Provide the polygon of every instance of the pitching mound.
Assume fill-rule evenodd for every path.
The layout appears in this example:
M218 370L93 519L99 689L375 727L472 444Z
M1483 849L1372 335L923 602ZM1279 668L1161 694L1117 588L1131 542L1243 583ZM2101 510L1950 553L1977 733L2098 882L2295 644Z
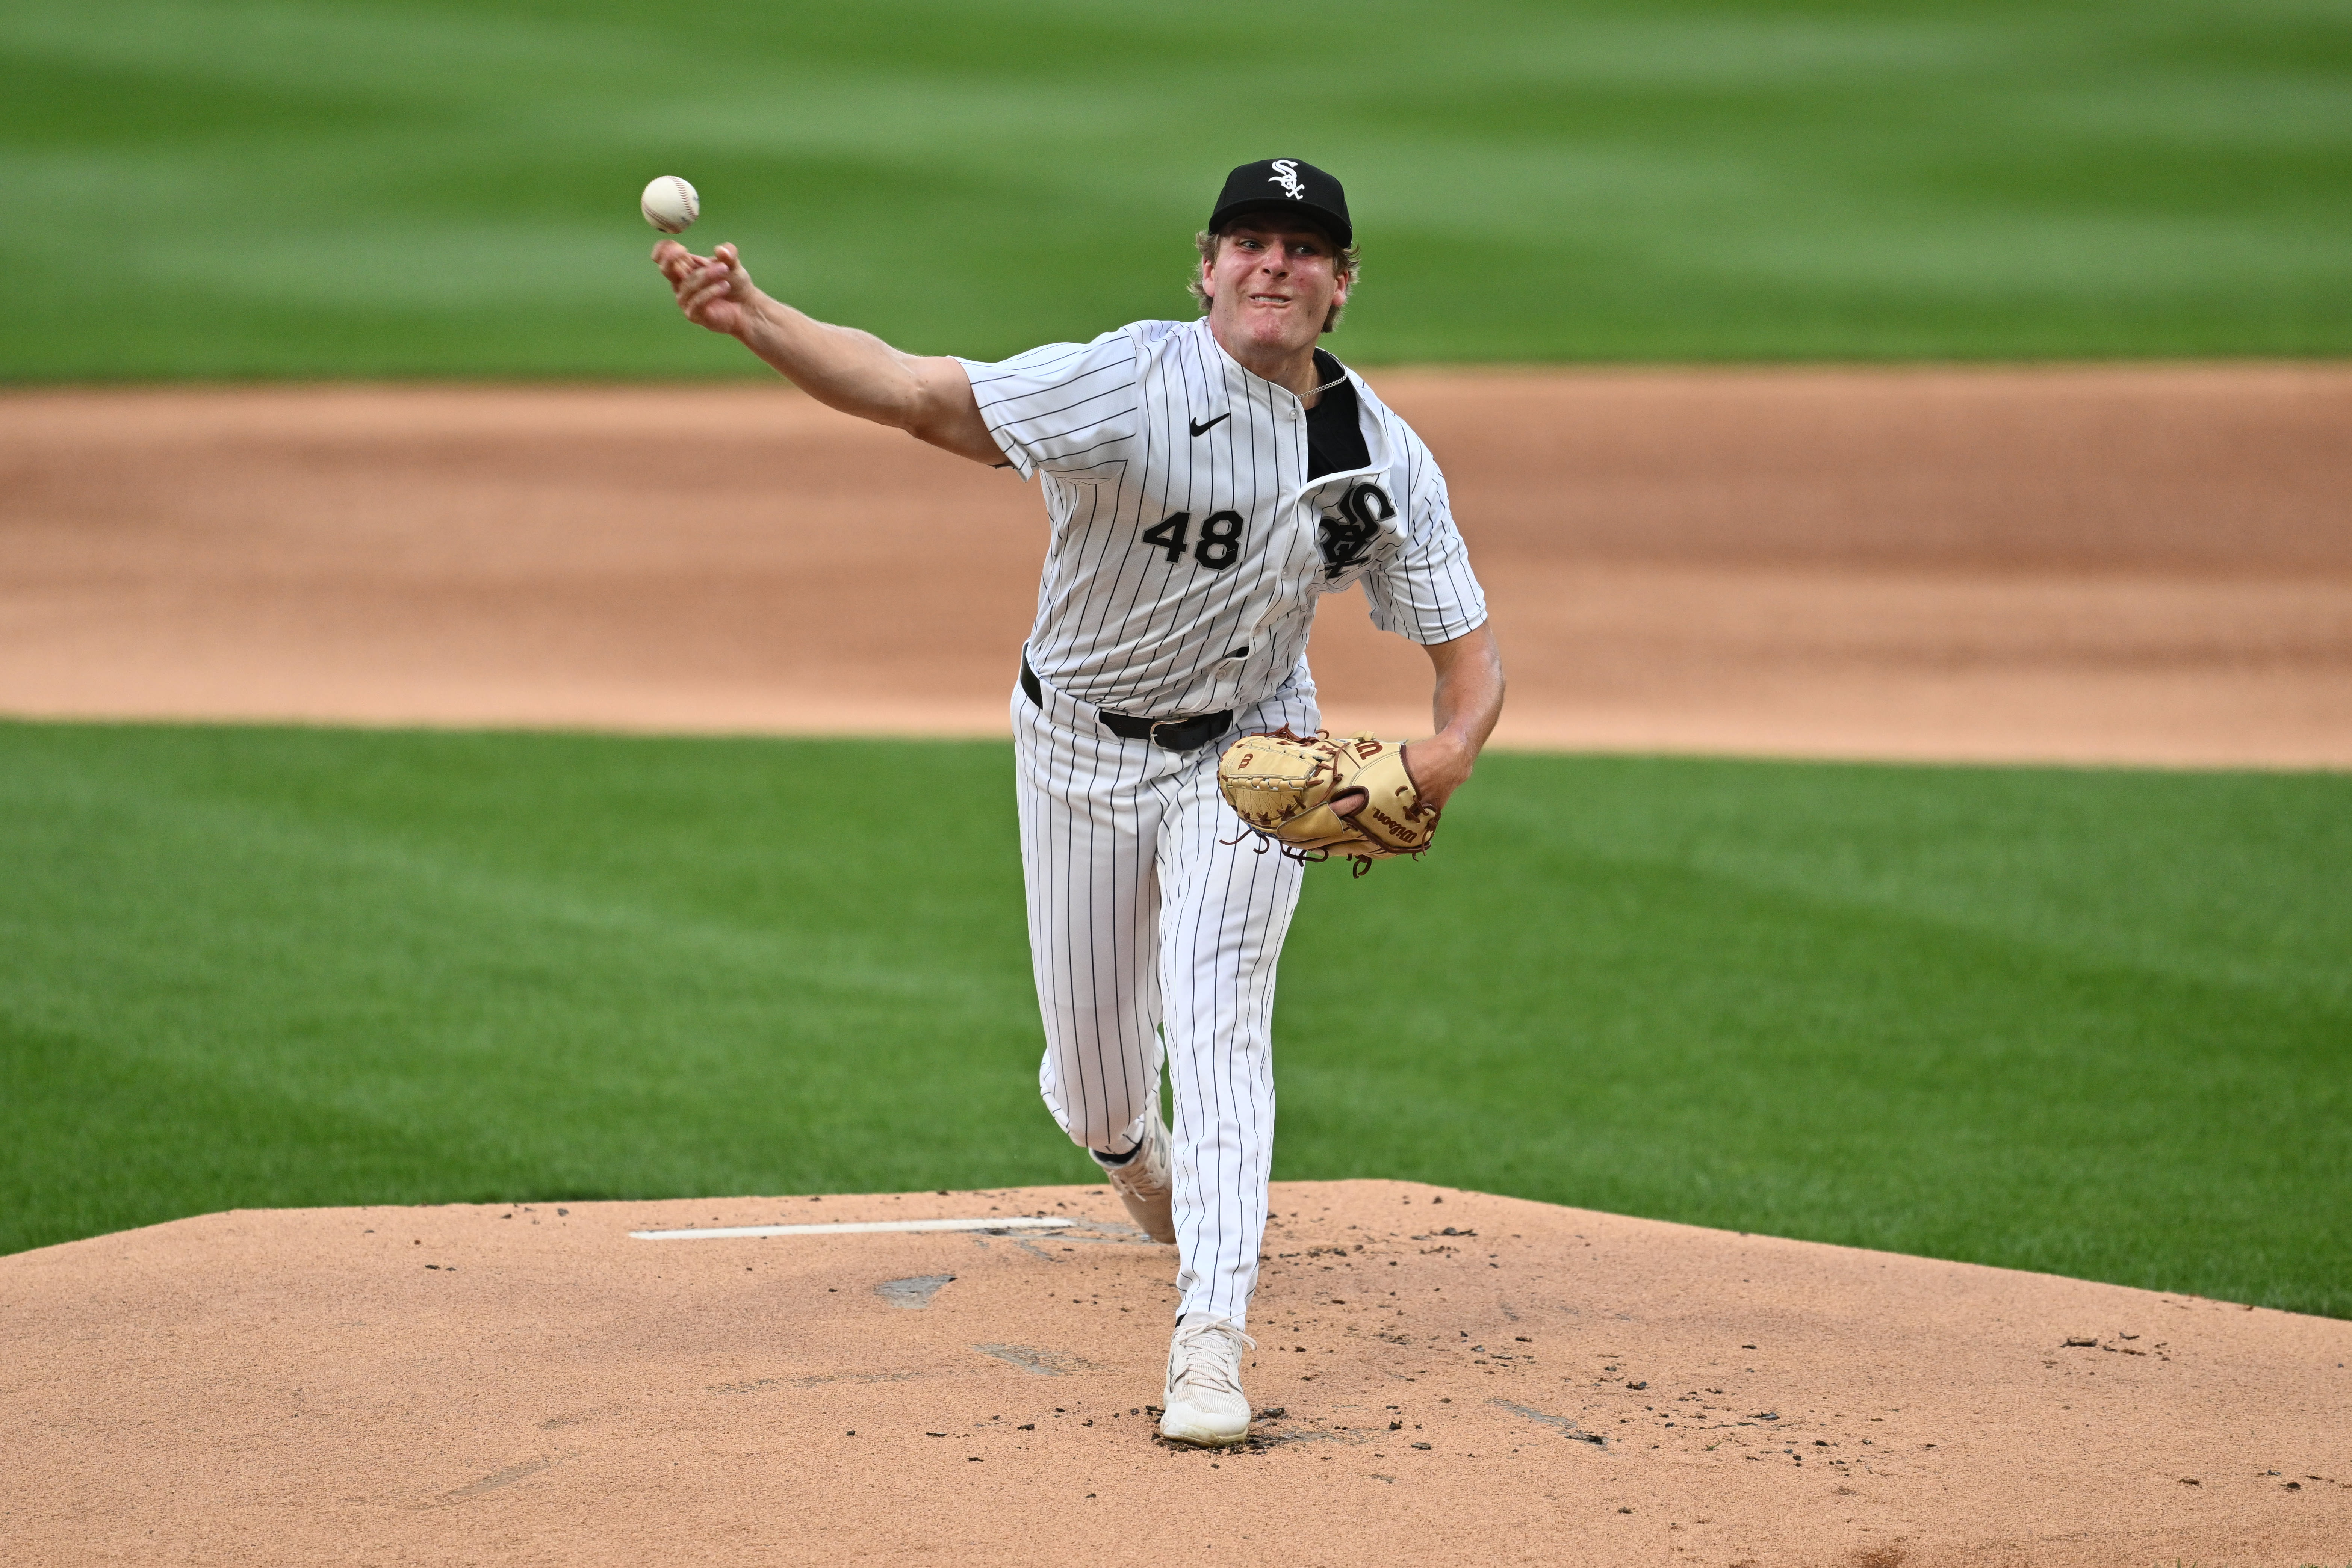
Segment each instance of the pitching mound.
M1915 1564L2304 1563L2352 1552L2352 1324L2034 1275L1692 1228L1413 1184L1278 1184L1249 1388L1264 1416L1251 1446L1214 1455L1160 1444L1151 1420L1168 1331L1173 1256L1131 1231L1104 1188L843 1197L230 1213L0 1258L8 1483L0 1510L8 1562L238 1563L1120 1563ZM825 1226L775 1235L640 1240L633 1231ZM984 1228L874 1229L947 1218Z

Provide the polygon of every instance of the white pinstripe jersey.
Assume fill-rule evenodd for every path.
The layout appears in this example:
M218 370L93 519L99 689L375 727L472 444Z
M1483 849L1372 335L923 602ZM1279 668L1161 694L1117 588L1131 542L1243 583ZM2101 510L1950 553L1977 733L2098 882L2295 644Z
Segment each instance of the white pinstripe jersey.
M1318 596L1361 584L1376 626L1427 645L1474 631L1487 614L1436 464L1422 441L1353 374L1370 466L1308 480L1307 411L1297 395L1244 369L1215 342L1205 320L1139 321L1082 344L1048 344L995 364L963 361L989 430L1024 479L1041 473L1052 532L1027 658L1041 678L1069 695L1115 712L1159 719L1242 708L1271 695L1301 665Z

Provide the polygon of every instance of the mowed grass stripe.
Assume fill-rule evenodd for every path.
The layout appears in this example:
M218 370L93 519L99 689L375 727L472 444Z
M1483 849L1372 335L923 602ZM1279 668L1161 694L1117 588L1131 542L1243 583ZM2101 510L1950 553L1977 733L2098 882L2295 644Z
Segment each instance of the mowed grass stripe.
M1888 766L1494 755L1424 863L1312 875L1286 962L1278 1028L1281 1176L1408 1176L1670 1219L1983 1261L2352 1316L2352 777ZM226 1206L976 1186L1087 1178L1034 1098L1035 1049L1006 749L990 744L8 724L0 728L0 1247L14 1249Z
M800 305L919 350L991 356L1188 310L1189 236L1226 167L1278 152L1311 158L1349 183L1370 268L1338 348L1357 362L2338 354L2352 351L2352 210L2340 198L2352 156L2352 11L2316 0L1963 0L1930 8L1897 0L1591 0L1573 6L1469 0L1445 7L1301 0L1273 32L1250 6L917 0L818 9L715 0L688 11L610 0L17 0L0 16L0 199L29 219L0 233L0 269L20 284L0 325L0 375L19 380L190 375L764 374L740 349L682 326L646 265L635 192L655 173L687 174L707 201L698 243L736 239L765 284ZM1315 90L1316 110L1274 147L1262 115L1230 111L1253 70ZM61 254L106 258L107 310L52 283Z

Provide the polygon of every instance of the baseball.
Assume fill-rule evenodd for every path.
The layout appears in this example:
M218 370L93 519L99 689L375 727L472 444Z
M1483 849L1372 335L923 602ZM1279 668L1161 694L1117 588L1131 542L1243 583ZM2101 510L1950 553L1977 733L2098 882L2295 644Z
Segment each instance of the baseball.
M641 213L649 225L666 234L678 234L693 225L699 216L699 197L693 185L679 176L668 175L656 177L646 186L641 198Z

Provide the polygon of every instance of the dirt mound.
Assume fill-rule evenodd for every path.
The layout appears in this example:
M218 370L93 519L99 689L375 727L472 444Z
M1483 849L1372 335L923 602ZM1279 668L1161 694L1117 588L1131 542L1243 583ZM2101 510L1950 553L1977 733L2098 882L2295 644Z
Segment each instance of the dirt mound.
M1502 744L1817 755L2352 766L2352 367L2281 366L2109 369L1376 374L1376 385L1423 431L1446 466L1512 671ZM7 394L0 406L0 711L36 715L999 735L1045 542L1033 489L820 407L774 385L552 389L350 387ZM1311 652L1334 724L1413 733L1427 726L1426 661L1371 627L1354 595L1325 607Z
M1129 1231L1102 1187L876 1196L230 1213L0 1258L0 1431L9 1455L0 1555L21 1563L603 1563L866 1561L1090 1565L1141 1555L1220 1562L1801 1565L2289 1563L2340 1560L2352 1542L2352 1323L1990 1268L1704 1230L1401 1183L1277 1184L1248 1388L1265 1415L1250 1448L1213 1456L1158 1442L1150 1419L1165 1352L1173 1256ZM941 1219L993 1226L641 1240L632 1231Z

